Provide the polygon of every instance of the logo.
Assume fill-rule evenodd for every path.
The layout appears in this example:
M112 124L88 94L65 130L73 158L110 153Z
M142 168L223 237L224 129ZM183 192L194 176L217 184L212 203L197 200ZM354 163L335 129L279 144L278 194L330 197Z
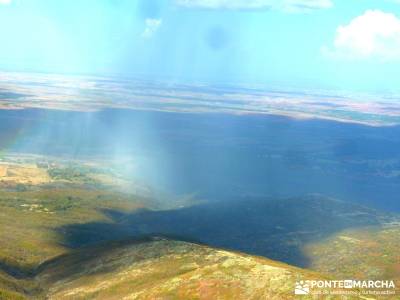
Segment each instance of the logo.
M310 289L308 281L299 281L295 283L295 295L308 295L310 291Z
M394 280L352 280L349 279L345 280L306 280L296 281L295 284L294 295L350 295L354 296L367 295L396 295L395 284Z

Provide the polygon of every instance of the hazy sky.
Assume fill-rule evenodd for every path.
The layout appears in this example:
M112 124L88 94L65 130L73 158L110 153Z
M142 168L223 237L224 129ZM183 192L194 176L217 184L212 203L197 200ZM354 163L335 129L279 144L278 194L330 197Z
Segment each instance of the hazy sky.
M0 0L0 70L37 71L62 73L119 74L125 76L161 77L176 80L190 80L271 84L281 84L299 87L336 87L348 89L379 90L400 90L400 0L208 0L10 0Z

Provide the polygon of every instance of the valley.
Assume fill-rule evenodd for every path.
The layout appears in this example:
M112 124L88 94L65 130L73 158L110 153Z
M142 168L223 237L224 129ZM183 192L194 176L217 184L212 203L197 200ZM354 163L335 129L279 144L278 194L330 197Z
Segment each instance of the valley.
M398 215L346 202L316 194L299 197L277 199L269 197L239 198L228 201L192 201L167 209L147 195L126 190L123 182L128 180L111 169L91 162L66 162L59 159L17 154L2 158L1 164L7 171L2 174L0 197L0 298L11 299L200 299L261 299L292 299L295 282L302 280L327 280L349 278L360 280L390 278L400 287L399 259L398 255L400 224Z

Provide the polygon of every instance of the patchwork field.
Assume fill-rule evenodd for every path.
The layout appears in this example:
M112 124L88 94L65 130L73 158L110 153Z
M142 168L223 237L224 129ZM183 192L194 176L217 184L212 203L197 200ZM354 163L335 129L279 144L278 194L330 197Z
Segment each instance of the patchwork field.
M47 170L40 168L35 165L25 164L27 165L20 165L9 163L11 164L0 164L0 182L3 184L11 183L18 184L26 184L35 185L49 183L51 182L51 178L48 173Z

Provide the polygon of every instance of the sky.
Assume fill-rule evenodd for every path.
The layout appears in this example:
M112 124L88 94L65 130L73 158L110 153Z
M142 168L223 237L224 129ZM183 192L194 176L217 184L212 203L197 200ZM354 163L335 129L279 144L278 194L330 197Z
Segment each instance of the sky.
M368 91L400 91L400 0L83 0L0 0L0 70L79 74L107 75L188 82L229 83L276 85L304 88L331 88Z

